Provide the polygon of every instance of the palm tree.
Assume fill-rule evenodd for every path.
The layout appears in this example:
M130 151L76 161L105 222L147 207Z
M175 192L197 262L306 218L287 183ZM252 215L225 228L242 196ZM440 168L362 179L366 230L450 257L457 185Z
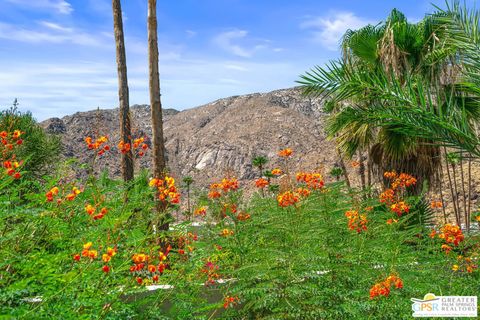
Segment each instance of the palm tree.
M123 28L122 12L120 0L112 0L114 31L116 46L116 56L118 77L119 89L119 104L120 126L120 135L123 142L127 144L131 144L131 123L129 105L129 93L127 73L125 48ZM127 182L132 180L134 176L133 154L131 149L127 152L122 154L122 173L124 181Z
M263 169L266 163L268 163L268 158L267 158L263 156L255 156L252 160L252 164L253 166L258 168L259 169L260 177L263 175Z
M153 164L154 168L153 173L155 177L160 178L164 176L166 168L165 153L163 130L162 107L161 102L158 59L158 44L157 29L156 6L156 0L148 0L148 45L149 67L149 77L150 99L152 125L153 159ZM169 218L165 212L165 207L159 202L157 209L159 215L163 214L161 223L160 230L168 230L169 226Z
M447 148L456 150L460 155L468 154L470 164L472 157L480 158L480 139L476 132L477 124L480 114L480 43L480 15L478 11L471 11L455 2L445 10L441 10L424 20L425 34L430 34L433 42L424 57L428 62L424 70L428 70L428 65L432 66L430 72L415 72L420 68L407 70L401 77L394 77L383 69L375 73L353 73L338 63L332 64L328 70L319 69L314 75L320 79L319 86L322 81L336 90L342 88L344 96L352 97L361 90L374 99L367 105L349 105L343 108L340 117L343 122L357 121L373 127L379 131L386 129L415 141L428 141L436 148L441 146L445 148L443 154L448 157ZM468 233L470 216L470 197L467 197L468 206L465 212L466 229ZM457 202L454 206L458 225L460 223L460 207ZM468 173L468 195L471 195L471 173ZM453 196L455 191L450 181ZM328 72L342 70L341 77L339 72ZM447 161L446 165L451 165L451 161Z
M423 180L432 178L439 166L438 147L428 146L428 140L416 138L398 132L394 126L379 126L351 117L349 113L351 108L355 108L358 112L367 111L378 104L391 106L384 98L381 91L371 85L372 79L380 79L387 84L393 80L402 88L407 82L407 74L430 80L436 73L443 60L439 60L434 65L427 59L432 53L432 48L435 41L428 32L428 25L423 21L416 24L409 23L401 12L393 10L385 22L375 26L369 25L356 31L347 31L342 42L342 59L335 61L324 67L316 67L301 77L300 83L307 95L323 95L329 100L327 106L331 106L331 114L327 123L327 130L331 138L336 138L342 153L351 157L357 152L368 151L369 156L368 163L374 164L379 179L384 171L393 170L410 173L416 176L419 181L417 192L421 189Z

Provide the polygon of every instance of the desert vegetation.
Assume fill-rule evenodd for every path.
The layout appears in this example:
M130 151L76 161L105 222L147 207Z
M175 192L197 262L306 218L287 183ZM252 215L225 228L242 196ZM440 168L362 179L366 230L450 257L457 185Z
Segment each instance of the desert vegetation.
M8 319L411 319L411 298L421 298L426 294L470 296L479 294L480 212L472 204L472 164L480 155L477 128L479 112L479 14L455 2L416 23L409 23L401 12L394 10L383 23L347 32L342 39L342 58L307 72L298 81L307 96L322 96L328 114L327 134L336 144L340 162L330 170L294 171L290 162L303 156L287 145L272 158L260 153L252 159L256 179L239 181L233 172L219 172L218 179L202 189L190 176L172 176L165 161L159 83L155 1L149 1L149 37L152 120L154 131L153 150L145 137L131 137L128 109L128 91L120 3L114 0L120 104L120 142L109 139L98 127L94 136L82 137L81 151L89 155L87 163L76 163L60 157L61 144L57 136L45 133L29 113L22 113L13 108L0 113L0 257L0 317ZM111 152L123 160L122 178L110 178L101 159ZM152 170L134 170L136 161L153 152ZM348 171L357 173L359 184L351 183ZM80 166L84 174L78 177L71 168ZM319 154L333 150L316 150Z

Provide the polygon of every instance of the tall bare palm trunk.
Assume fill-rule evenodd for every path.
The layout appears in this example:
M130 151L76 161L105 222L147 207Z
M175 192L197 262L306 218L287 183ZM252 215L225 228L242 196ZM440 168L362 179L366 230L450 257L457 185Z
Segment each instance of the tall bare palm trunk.
M468 165L468 198L467 217L466 224L467 232L470 232L470 226L471 208L471 204L472 198L471 200L472 188L472 174L471 170L472 160L472 156L473 155L469 154Z
M359 172L361 180L361 185L363 192L366 188L366 179L365 172L366 168L365 167L364 158L361 151L359 151Z
M460 215L458 203L457 198L456 188L454 190L454 185L452 182L452 178L450 173L449 162L447 156L447 151L445 147L443 148L445 159L446 167L449 183L450 191L451 193L453 206L455 215L456 222L460 227ZM455 185L456 186L456 182Z
M469 218L467 208L467 202L470 202L469 197L467 200L467 195L465 187L464 166L463 156L463 152L461 152L460 155L460 166L461 180L463 196L463 206L464 212L465 226L468 232L469 226Z
M349 189L351 188L351 185L349 177L345 164L343 157L339 149L337 147L337 153L339 157L339 163L344 175L346 184Z
M164 139L163 134L163 125L159 75L158 56L157 18L156 17L156 0L148 0L148 46L149 68L149 80L152 127L153 157L153 173L155 177L160 178L164 177L166 168ZM168 230L169 225L167 217L163 215L160 230ZM158 213L161 214L165 211L165 207L159 202L157 209Z
M123 25L121 4L120 0L112 0L114 28L114 32L116 47L116 59L118 76L119 94L119 107L120 129L120 135L123 142L126 143L131 144L131 122L129 106L129 93L127 72L125 46L124 39ZM134 175L133 154L131 149L127 152L122 154L122 173L124 181L127 182L133 179Z

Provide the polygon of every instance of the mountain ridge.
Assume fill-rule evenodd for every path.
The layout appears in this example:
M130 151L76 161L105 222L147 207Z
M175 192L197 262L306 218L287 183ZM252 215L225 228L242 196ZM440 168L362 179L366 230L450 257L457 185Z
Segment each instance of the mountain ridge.
M251 180L258 176L251 164L251 159L257 155L267 156L271 161L269 167L276 167L282 165L276 154L282 148L291 147L295 153L290 164L293 170L325 170L334 166L338 159L332 142L328 141L323 131L325 115L321 98L307 98L303 96L300 88L295 87L263 93L255 93L224 98L193 108L184 110L164 109L164 132L168 166L173 175L179 178L188 175L202 184L208 183L226 174L237 176L241 180ZM106 135L110 138L112 150L100 160L100 165L106 166L112 176L120 176L120 164L116 144L119 140L118 119L118 109L102 109L76 113L60 118L50 118L40 123L48 132L58 134L63 138L63 156L77 158L81 163L89 159L83 140L86 136ZM151 132L150 109L149 105L135 105L131 107L133 136L146 136L148 145ZM137 163L140 168L149 168L151 159L149 153Z

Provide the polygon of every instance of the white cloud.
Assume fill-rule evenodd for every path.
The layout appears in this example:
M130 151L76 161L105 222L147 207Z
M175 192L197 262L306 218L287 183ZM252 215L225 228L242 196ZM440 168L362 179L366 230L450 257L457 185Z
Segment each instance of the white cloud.
M6 0L6 1L18 6L28 9L50 10L54 10L56 13L65 14L69 14L73 12L73 8L71 4L64 0Z
M372 22L368 20L357 16L353 13L349 12L333 12L328 16L310 18L303 22L300 26L303 29L311 30L314 41L319 43L330 50L338 50L339 45L342 35L349 29L358 29Z
M51 22L47 21L40 21L39 24L43 26L52 30L58 31L61 32L70 33L74 30L71 28L65 27L56 23Z
M188 38L191 38L196 36L197 34L197 32L192 30L188 30L184 31L186 32Z
M224 50L230 53L241 57L248 58L252 56L254 50L250 50L239 45L234 43L235 40L244 39L248 34L248 32L244 30L234 30L232 31L224 32L216 36L213 41L217 45Z
M91 34L84 32L85 31L65 27L58 24L46 21L41 21L40 25L44 27L42 30L38 29L27 29L16 25L0 22L0 39L5 39L9 40L34 44L49 43L59 44L62 43L69 43L86 46L95 46L102 47L107 46L103 35Z
M246 58L250 58L257 52L261 50L269 48L270 41L265 39L247 39L248 33L246 30L240 30L236 29L236 30L229 31L218 34L213 40L213 43L223 50L231 54L241 57Z

